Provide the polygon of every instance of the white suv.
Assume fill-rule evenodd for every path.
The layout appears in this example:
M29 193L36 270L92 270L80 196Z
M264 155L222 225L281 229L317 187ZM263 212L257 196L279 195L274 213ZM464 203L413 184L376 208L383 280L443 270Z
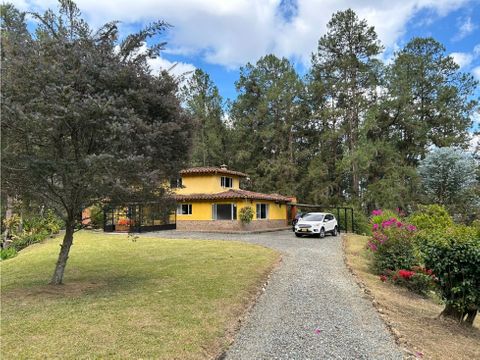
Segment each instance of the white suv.
M337 235L338 231L338 225L334 215L329 213L312 212L304 215L300 218L295 226L295 234L298 238L303 235L315 235L323 239L326 233L330 233L335 236Z

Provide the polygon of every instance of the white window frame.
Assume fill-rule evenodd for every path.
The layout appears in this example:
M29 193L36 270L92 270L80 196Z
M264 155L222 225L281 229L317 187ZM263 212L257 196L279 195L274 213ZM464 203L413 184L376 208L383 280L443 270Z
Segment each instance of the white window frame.
M269 219L269 205L271 204L265 203L257 203L256 206L256 219L258 220L262 220ZM261 207L264 206L265 206L265 217L260 217L261 215ZM260 208L260 212L259 210Z
M236 219L237 211L237 207L236 203L230 203L231 207L231 219L229 220L238 220ZM217 217L217 205L227 205L229 204L221 203L219 204L212 204L212 219L214 220L218 220ZM222 220L224 220L223 218Z
M233 188L233 178L231 177L225 176L221 176L220 183L221 183L221 187L226 188ZM230 186L228 186L228 181L230 184Z
M192 204L178 204L177 207L177 215L192 215ZM186 206L187 208L187 213L183 213L183 207Z

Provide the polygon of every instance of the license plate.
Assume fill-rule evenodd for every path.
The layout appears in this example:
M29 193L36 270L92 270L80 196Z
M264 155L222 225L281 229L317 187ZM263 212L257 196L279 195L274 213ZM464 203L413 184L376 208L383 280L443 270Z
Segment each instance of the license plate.
M307 229L300 229L300 231L305 232L309 232L309 230Z

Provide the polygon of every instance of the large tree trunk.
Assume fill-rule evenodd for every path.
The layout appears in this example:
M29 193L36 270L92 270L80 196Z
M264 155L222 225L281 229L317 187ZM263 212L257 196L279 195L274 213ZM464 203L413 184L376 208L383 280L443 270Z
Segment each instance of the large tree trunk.
M75 222L69 218L66 223L66 229L63 241L60 246L61 248L52 279L50 284L55 285L61 285L63 281L64 272L66 265L70 248L73 242L73 237L75 226Z
M476 317L478 310L479 309L470 309L468 310L467 311L467 316L465 320L465 323L470 326L473 326L473 323Z
M460 311L451 305L449 304L448 303L440 314L441 317L445 317L454 319L458 321L462 321L464 315L463 312Z
M7 195L6 203L5 222L7 225L9 220L12 218L13 214L13 199L11 196ZM10 236L11 230L8 225L5 227L5 231L3 235L4 239L3 240L3 244L5 247Z

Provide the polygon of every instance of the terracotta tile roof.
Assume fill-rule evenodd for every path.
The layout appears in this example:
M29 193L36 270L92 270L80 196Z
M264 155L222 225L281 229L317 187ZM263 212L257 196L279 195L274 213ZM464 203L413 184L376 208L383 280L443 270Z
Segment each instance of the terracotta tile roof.
M190 174L220 174L233 175L241 177L248 177L248 175L244 173L236 171L225 169L227 168L211 167L193 167L195 168L190 168L179 171L181 175Z
M207 200L216 200L239 199L262 200L266 200L282 202L290 202L293 198L284 196L277 194L267 194L254 192L245 190L235 189L231 189L225 192L210 194L193 194L175 195L175 199L178 201L184 201Z

